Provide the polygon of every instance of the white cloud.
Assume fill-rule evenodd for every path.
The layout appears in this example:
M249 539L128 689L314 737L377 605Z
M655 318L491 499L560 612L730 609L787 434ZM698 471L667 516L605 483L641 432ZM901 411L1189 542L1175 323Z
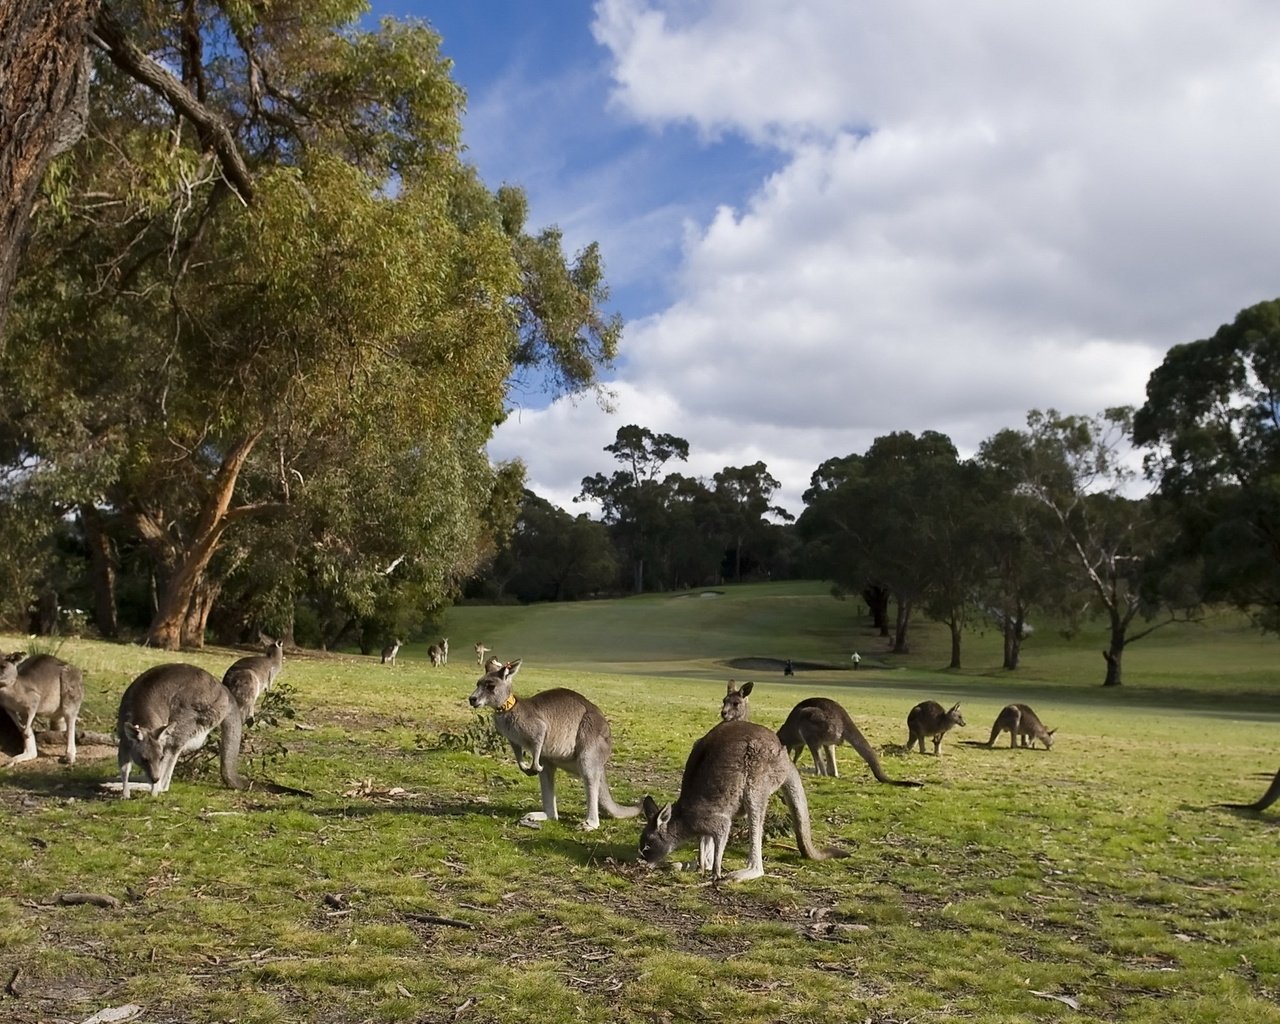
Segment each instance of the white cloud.
M825 458L860 450L888 430L942 430L967 452L1000 427L1019 426L1032 406L1089 414L1112 404L1141 403L1146 377L1169 345L1204 336L1241 308L1280 292L1275 240L1280 233L1280 132L1280 7L1241 0L1219 4L1144 0L1071 4L899 2L708 0L696 5L652 0L600 0L595 32L614 56L613 110L656 128L685 122L710 135L735 132L777 149L783 164L742 207L723 206L708 223L687 225L673 305L627 327L620 415L607 420L589 404L559 405L501 430L494 450L523 453L540 494L563 494L586 473L608 468L606 445L620 424L634 422L689 438L698 473L764 459L786 489L782 500L796 511L810 472Z

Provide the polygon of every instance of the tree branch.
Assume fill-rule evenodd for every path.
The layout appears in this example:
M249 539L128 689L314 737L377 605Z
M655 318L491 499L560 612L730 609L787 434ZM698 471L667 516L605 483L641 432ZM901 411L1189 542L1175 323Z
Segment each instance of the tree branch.
M178 114L192 123L215 152L228 182L244 203L251 204L254 194L253 179L233 136L222 118L199 101L179 79L130 40L110 10L104 5L99 11L90 40L106 53L117 66L133 79L165 98Z

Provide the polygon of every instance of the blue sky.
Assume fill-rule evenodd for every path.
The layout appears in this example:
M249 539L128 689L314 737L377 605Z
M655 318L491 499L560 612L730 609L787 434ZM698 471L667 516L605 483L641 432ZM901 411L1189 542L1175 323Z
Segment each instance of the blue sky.
M958 4L945 0L503 0L376 4L374 13L422 17L436 27L469 99L464 132L470 157L489 184L518 183L531 197L531 226L560 225L569 249L600 241L616 307L627 320L622 359L611 378L612 414L589 397L552 402L529 390L512 390L513 413L490 444L491 458L523 458L534 490L569 509L582 477L611 467L603 448L630 421L689 439L693 476L764 460L783 486L777 500L797 512L810 472L829 457L861 451L890 430L942 430L966 453L1034 408L1086 414L1143 401L1145 380L1170 345L1206 336L1238 310L1280 292L1280 188L1280 6L1245 0L1079 0L1071 5L1005 0Z

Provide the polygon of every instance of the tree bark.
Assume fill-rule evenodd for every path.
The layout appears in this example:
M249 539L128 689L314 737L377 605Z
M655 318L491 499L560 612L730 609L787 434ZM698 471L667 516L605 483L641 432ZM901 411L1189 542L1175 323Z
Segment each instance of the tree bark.
M908 654L908 633L911 610L911 602L899 599L897 603L897 607L892 654Z
M951 653L949 669L961 669L961 625L959 621L953 618L948 623L950 631L951 645Z
M94 594L94 624L102 637L115 637L118 633L118 623L116 599L117 565L112 549L110 536L103 529L102 514L95 508L88 505L81 507L80 516L89 554Z
M148 633L147 644L167 650L178 650L182 645L184 624L203 575L226 529L232 521L230 505L241 469L262 434L259 430L239 440L224 457L203 505L199 520L189 542L176 552L175 562L165 580L159 598L159 605Z
M51 160L74 144L82 134L87 116L89 73L86 44L87 31L98 12L100 0L6 0L0 4L0 340L3 336L5 315L40 182Z

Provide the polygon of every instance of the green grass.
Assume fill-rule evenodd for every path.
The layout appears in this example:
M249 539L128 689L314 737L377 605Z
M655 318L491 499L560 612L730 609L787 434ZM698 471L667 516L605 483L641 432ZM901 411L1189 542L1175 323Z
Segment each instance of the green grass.
M214 772L180 773L167 797L118 801L97 790L115 771L114 755L66 767L50 759L0 772L0 1021L81 1020L104 1006L141 1003L144 1021L832 1021L1280 1021L1279 816L1215 809L1214 801L1255 799L1276 767L1277 645L1232 616L1154 636L1128 652L1125 688L1103 691L1097 634L1065 638L1046 626L1029 642L1023 671L1000 672L996 636L969 637L965 672L945 672L946 635L922 627L907 658L893 659L854 619L854 602L835 602L814 583L725 588L722 597L662 597L537 608L457 608L447 616L452 664L432 670L422 649L402 649L398 669L353 656L290 656L285 665L305 730L285 726L252 734L248 773L312 791L312 799L220 789ZM537 784L517 771L509 754L472 753L466 738L443 750L442 733L465 737L475 715L464 703L477 675L470 645L481 639L501 657L524 657L519 693L564 684L586 693L610 715L616 740L610 779L619 799L674 796L689 744L713 724L727 677L754 678L753 720L776 726L799 696L833 695L849 708L894 777L924 780L922 791L875 785L852 749L840 749L841 779L805 777L819 843L839 845L849 857L817 864L800 858L786 833L767 840L763 880L718 887L691 873L637 868L638 822L606 819L597 833L580 833L581 787L561 776L562 821L530 830L518 818L537 806ZM136 648L70 640L59 653L86 669L85 727L109 731L121 690L141 670L174 656ZM1053 752L971 748L1008 700L1028 700L1059 735ZM907 709L926 696L961 701L969 726L946 738L941 759L902 752ZM844 664L853 648L866 656L863 669L804 672L796 679L726 669L725 659L756 656ZM116 895L120 910L57 904L67 890ZM214 650L182 657L220 673L239 652ZM736 836L725 865L741 867L745 850ZM282 761L259 756L281 742L289 749ZM1079 1011L1033 992L1072 997Z

